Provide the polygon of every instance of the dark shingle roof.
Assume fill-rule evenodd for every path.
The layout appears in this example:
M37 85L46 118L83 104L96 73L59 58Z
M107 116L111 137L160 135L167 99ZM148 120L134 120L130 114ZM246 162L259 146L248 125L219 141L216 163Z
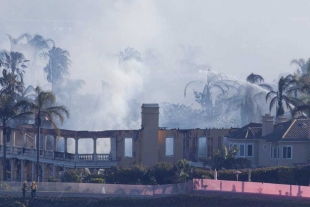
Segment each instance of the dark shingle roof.
M263 137L267 142L286 141L309 141L309 128L310 120L309 118L305 119L301 119L296 119L275 125L275 127L274 132L271 133Z
M310 141L310 118L300 118L298 119L290 120L286 122L281 123L274 125L274 131L266 136L262 137L262 123L251 123L229 134L227 137L233 139L263 139L268 142L287 141Z
M249 123L251 124L246 125L239 129L231 133L227 136L228 138L237 139L258 139L262 134L262 124L260 123Z

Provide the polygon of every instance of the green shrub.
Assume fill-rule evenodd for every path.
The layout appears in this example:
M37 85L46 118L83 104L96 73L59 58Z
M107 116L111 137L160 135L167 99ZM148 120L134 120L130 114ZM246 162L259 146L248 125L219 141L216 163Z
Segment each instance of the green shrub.
M169 184L174 182L175 169L173 164L164 162L159 162L152 168L148 170L150 170L150 174L153 176L156 181L156 183L161 185L164 184Z
M213 174L214 172L208 169L198 168L193 168L192 174L191 176L192 178L196 178L200 179L198 178L208 179L212 179L214 178L214 174Z
M91 178L89 181L89 183L105 183L105 180L102 178Z
M50 176L49 178L48 176L48 182L58 182L58 178Z
M301 167L298 167L294 168L296 184L298 185L309 186L310 174L310 166L305 166Z
M295 175L294 168L290 167L282 167L278 169L278 183L281 184L289 184L293 185L296 184L295 177Z
M62 182L71 182L80 183L82 180L80 176L76 170L70 170L66 171L63 175L61 179Z
M251 180L254 182L274 183L278 183L278 175L277 168L275 167L269 167L267 168L263 168L253 169L251 175Z

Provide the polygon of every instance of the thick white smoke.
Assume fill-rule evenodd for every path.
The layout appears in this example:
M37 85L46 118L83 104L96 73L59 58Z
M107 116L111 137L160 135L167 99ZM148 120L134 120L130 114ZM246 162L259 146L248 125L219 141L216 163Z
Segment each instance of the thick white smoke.
M194 100L192 89L199 90L199 86L192 87L187 97L183 95L184 87L189 81L197 79L205 80L199 70L210 69L239 77L243 79L252 72L262 75L269 82L275 79L280 72L292 72L289 63L292 58L308 57L308 47L304 42L308 41L309 33L304 24L310 21L306 5L293 10L294 3L289 1L281 1L283 8L276 13L274 8L278 6L279 1L260 1L260 3L250 3L246 1L197 1L193 2L180 0L174 1L136 0L126 1L118 0L114 1L50 0L42 1L38 0L22 1L13 0L1 4L2 10L0 14L0 49L10 50L10 45L6 33L16 37L23 33L38 34L54 40L57 46L69 51L71 56L70 79L81 79L85 81L83 88L74 94L70 105L71 117L63 127L76 130L132 129L140 127L140 107L142 103L160 102L182 103L198 109L199 105ZM43 71L44 60L36 60L35 68L31 68L35 73L26 72L26 81L31 84L44 86L47 90L50 86ZM141 53L142 62L132 60L120 63L115 55L131 46ZM31 59L31 51L27 51L26 58ZM310 4L306 0L299 4Z

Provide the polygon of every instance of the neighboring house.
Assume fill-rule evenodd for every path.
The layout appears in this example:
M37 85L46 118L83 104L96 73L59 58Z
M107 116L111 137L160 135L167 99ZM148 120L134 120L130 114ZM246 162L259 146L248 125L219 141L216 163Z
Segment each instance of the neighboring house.
M288 121L286 117L278 117L274 120L273 116L267 114L262 117L262 123L251 123L229 134L225 139L225 143L228 147L237 146L239 150L237 154L238 157L244 157L252 161L252 167L267 166L290 166L292 165L308 163L308 159L310 150L309 146L310 134L310 119L308 118L293 119Z
M227 136L228 140L227 148L237 147L239 150L238 154L237 152L237 157L242 157L246 158L250 160L253 166L255 166L258 161L258 156L256 155L260 152L258 152L260 139L259 139L262 135L262 124L258 123L251 123L239 129L238 129Z

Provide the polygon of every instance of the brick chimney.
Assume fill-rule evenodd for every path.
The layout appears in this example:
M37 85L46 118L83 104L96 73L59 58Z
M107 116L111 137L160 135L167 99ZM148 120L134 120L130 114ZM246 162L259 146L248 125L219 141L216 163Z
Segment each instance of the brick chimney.
M266 115L262 116L262 136L265 136L271 133L272 131L273 133L274 125L274 117L269 114L264 114Z

